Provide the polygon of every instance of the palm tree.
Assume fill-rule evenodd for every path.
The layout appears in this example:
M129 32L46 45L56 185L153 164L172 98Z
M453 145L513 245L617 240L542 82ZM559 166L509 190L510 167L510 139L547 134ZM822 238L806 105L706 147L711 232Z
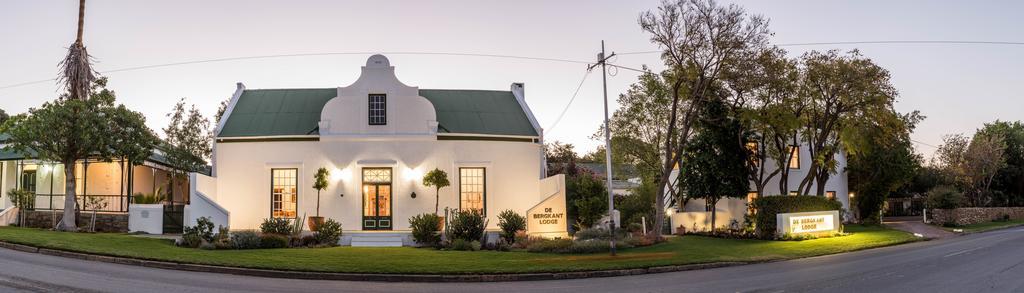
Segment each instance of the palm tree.
M95 72L92 68L91 59L83 43L85 0L80 0L77 36L75 41L68 49L68 54L59 64L59 71L58 82L67 92L67 99L74 100L85 100L89 98L91 86L97 78ZM77 208L74 181L66 186L64 210L60 229L66 231L76 231Z

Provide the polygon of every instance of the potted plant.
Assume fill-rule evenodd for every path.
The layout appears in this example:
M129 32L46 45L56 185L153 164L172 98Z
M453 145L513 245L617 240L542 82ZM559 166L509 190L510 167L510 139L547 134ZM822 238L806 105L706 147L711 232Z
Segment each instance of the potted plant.
M328 184L329 171L325 168L321 167L316 172L314 176L314 181L313 188L317 190L317 197L316 216L308 217L307 219L308 223L307 223L311 231L318 231L319 227L324 223L324 218L319 215L320 201L320 195L321 191L327 188Z
M423 181L424 186L429 187L435 187L435 215L438 215L440 217L439 225L439 229L443 230L444 216L438 214L439 210L439 189L445 187L450 186L450 182L448 178L448 174L444 171L437 168L430 171L424 176Z

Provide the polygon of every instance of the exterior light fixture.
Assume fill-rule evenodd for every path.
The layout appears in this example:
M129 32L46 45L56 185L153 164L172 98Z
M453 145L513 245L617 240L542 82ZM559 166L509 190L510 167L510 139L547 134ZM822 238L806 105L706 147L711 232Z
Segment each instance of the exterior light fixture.
M340 197L344 197L344 194L343 193L338 196Z
M411 194L411 198L414 198L414 200L417 196L415 192L412 192Z

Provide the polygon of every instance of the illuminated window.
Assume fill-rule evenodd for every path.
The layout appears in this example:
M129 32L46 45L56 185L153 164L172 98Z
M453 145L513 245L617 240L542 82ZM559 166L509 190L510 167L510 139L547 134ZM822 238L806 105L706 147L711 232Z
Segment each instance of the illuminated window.
M758 142L754 141L750 141L746 143L746 147L749 152L751 156L751 161L756 167L759 163L759 147Z
M788 148L791 155L789 162L789 168L792 169L799 169L800 167L800 151L799 146L789 146Z
M460 168L460 209L474 209L480 211L482 215L485 211L486 181L485 175L486 173L485 168L479 167L474 167L470 168Z
M272 217L277 218L296 218L297 196L297 169L272 169Z
M369 125L387 125L386 112L386 95L380 94L370 94L369 97Z
M791 196L796 196L800 194L796 191L790 191L789 194Z
M392 180L391 175L391 168L363 168L363 183L391 183Z
M833 200L836 199L836 192L834 191L827 191L826 193L826 197Z
M747 193L747 198L748 212L751 213L757 212L756 211L753 206L753 202L758 198L758 193L755 191L751 191Z

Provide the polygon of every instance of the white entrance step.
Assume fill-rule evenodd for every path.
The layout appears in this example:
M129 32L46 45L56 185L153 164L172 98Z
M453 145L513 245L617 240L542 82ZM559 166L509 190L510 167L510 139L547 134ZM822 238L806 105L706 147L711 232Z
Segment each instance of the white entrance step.
M405 237L405 234L391 233L367 233L365 234L361 233L352 235L351 246L356 247L399 247L403 246L403 241Z

